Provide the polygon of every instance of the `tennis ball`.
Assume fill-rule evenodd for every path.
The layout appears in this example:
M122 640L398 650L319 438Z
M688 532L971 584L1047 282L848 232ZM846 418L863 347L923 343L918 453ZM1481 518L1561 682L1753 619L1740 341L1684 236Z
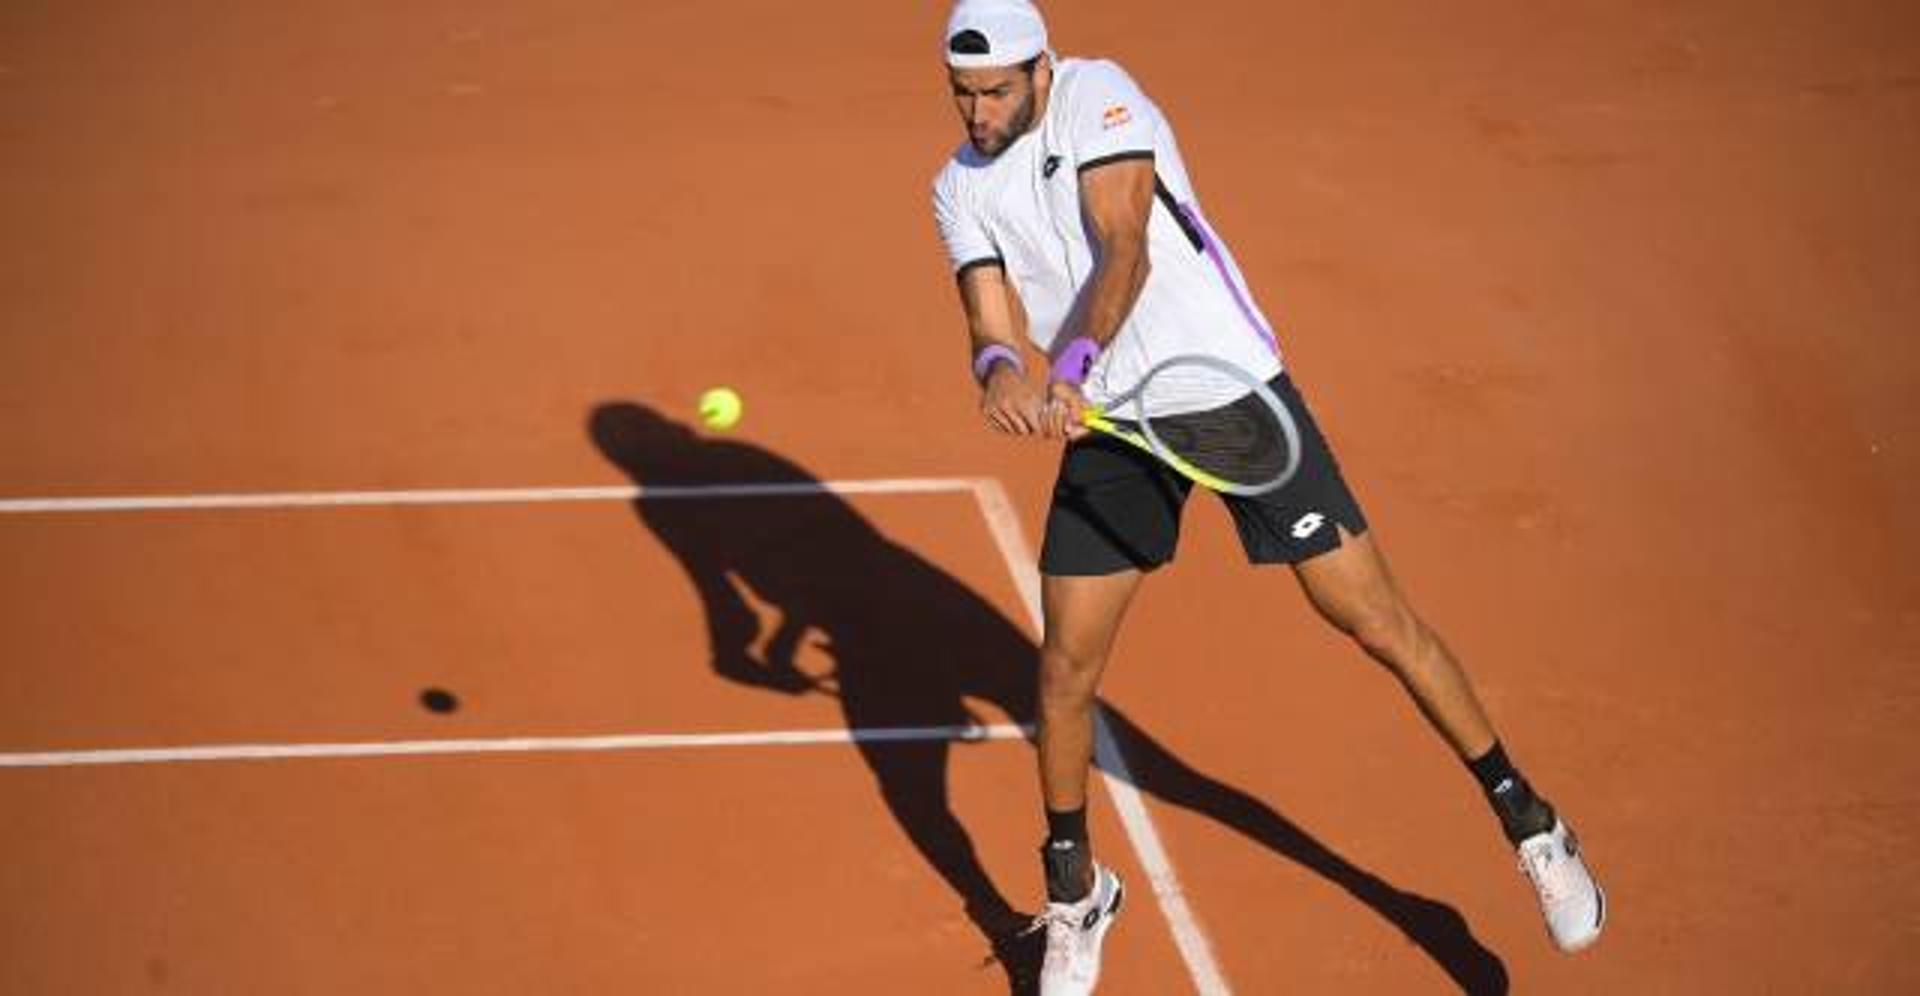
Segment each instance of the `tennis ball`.
M702 393L699 399L698 409L701 420L708 428L719 430L729 429L738 423L742 415L743 402L738 393L729 387L714 387Z

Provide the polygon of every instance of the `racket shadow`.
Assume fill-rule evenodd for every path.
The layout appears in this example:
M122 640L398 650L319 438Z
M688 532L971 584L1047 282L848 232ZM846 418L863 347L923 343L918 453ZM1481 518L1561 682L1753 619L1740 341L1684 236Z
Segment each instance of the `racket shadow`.
M672 554L703 601L712 672L721 679L776 694L799 695L820 691L820 678L802 668L798 647L831 656L841 718L850 729L975 724L967 699L991 703L1017 722L1031 723L1036 713L1036 647L1027 633L961 580L885 535L845 500L825 492L776 499L635 501L632 509L639 523ZM1507 976L1501 960L1477 941L1459 913L1445 904L1405 892L1352 864L1265 804L1188 766L1111 706L1106 712L1139 789L1212 817L1328 879L1395 925L1468 993L1505 993ZM948 741L858 743L878 794L912 846L953 891L991 952L981 967L1000 971L1013 994L1033 993L1040 951L1038 935L1022 933L1032 916L1011 904L981 863L969 833L952 809L948 788ZM593 408L586 429L598 452L636 484L819 483L801 465L735 438L708 438L640 403L608 402ZM749 598L774 611L769 634Z

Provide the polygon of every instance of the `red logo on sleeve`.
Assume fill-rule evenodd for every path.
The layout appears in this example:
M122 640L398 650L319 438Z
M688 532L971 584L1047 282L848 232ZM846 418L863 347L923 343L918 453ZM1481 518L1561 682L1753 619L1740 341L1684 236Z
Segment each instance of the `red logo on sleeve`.
M1127 107L1119 104L1108 106L1103 115L1103 129L1109 130L1127 124L1131 121L1131 113Z

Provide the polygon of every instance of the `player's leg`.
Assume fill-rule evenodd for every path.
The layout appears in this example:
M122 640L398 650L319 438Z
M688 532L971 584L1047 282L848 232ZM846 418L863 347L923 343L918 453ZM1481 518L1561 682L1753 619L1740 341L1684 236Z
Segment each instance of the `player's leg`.
M1523 866L1535 883L1555 941L1564 948L1582 947L1597 935L1605 900L1578 857L1576 842L1509 760L1461 665L1438 633L1420 617L1400 588L1304 399L1284 374L1271 385L1293 412L1300 430L1302 450L1299 472L1282 490L1258 498L1227 501L1250 561L1291 564L1315 609L1399 679L1425 717L1465 763L1482 788L1510 842L1520 850Z
M1390 670L1412 697L1418 708L1464 762L1482 756L1495 745L1495 733L1462 668L1439 634L1420 618L1403 594L1370 534L1347 535L1343 529L1340 547L1295 565L1296 574L1310 602L1328 622L1353 639L1364 652Z
M1286 486L1261 497L1226 501L1249 559L1259 564L1291 564L1315 609L1397 677L1427 720L1473 773L1535 887L1554 943L1569 950L1592 943L1605 916L1605 896L1585 869L1572 835L1509 760L1459 661L1406 598L1369 531L1363 514L1305 400L1283 373L1272 385L1300 425L1300 470Z
M1366 653L1387 667L1409 692L1423 714L1465 762L1485 757L1496 745L1495 734L1464 673L1440 636L1420 618L1403 594L1369 533L1368 523L1304 397L1284 372L1269 385L1293 414L1300 432L1301 452L1297 473L1283 489L1255 498L1234 498L1226 501L1249 559L1256 564L1291 564L1312 603L1327 621L1354 639ZM1509 830L1535 831L1552 816L1527 803L1502 817Z
M1085 827L1086 788L1092 752L1093 711L1099 682L1124 613L1145 574L1172 559L1178 539L1180 517L1190 486L1149 456L1123 442L1093 435L1065 447L1049 507L1041 553L1043 636L1038 677L1039 774L1049 828L1043 852L1047 857L1051 901L1078 900L1091 882L1093 865ZM1072 864L1058 867L1063 852L1073 852Z
M1586 867L1573 833L1507 757L1461 666L1436 631L1422 620L1396 584L1385 559L1370 536L1343 536L1340 548L1297 564L1295 570L1310 601L1329 622L1352 637L1367 654L1390 670L1476 778L1518 855L1521 869L1534 884L1551 938L1563 950L1575 951L1596 941L1605 918L1605 896Z
M1295 564L1295 572L1309 601L1329 623L1350 637L1370 657L1387 668L1408 693L1420 711L1479 780L1511 844L1552 829L1555 813L1511 764L1465 672L1440 635L1420 617L1402 591L1371 534L1349 535L1342 529L1338 548Z
M1040 973L1040 996L1082 996L1091 992L1099 977L1104 937L1120 908L1124 892L1119 876L1096 861L1087 830L1087 788L1092 758L1097 688L1124 613L1143 576L1139 570L1129 569L1102 575L1043 575L1042 595L1045 625L1039 668L1038 761L1048 831L1041 852L1048 904L1034 926L1045 931L1045 950Z
M1041 558L1044 629L1038 678L1039 772L1048 831L1041 850L1048 895L1047 909L1034 926L1046 930L1046 951L1040 978L1040 996L1076 996L1090 992L1098 977L1103 939L1125 894L1118 876L1095 860L1085 821L1098 685L1125 612L1145 573L1170 559L1177 542L1179 515L1189 489L1156 461L1121 442L1094 436L1067 446L1054 491Z
M1085 896L1094 884L1092 854L1084 822L1092 752L1094 711L1098 685L1123 616L1144 575L1132 569L1099 576L1044 576L1042 590L1045 633L1040 655L1038 736L1039 772L1048 825L1046 848L1049 900L1071 903Z

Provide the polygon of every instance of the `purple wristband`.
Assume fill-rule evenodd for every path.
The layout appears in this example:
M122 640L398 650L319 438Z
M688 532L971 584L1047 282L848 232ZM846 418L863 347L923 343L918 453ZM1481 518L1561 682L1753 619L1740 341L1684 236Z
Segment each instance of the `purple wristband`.
M977 382L984 384L996 362L1005 362L1010 364L1017 373L1024 373L1024 367L1018 353L1006 345L994 343L982 348L976 355L973 365L974 376Z
M1077 386L1083 383L1100 351L1099 345L1092 338L1081 336L1069 342L1052 363L1051 374L1053 380Z

